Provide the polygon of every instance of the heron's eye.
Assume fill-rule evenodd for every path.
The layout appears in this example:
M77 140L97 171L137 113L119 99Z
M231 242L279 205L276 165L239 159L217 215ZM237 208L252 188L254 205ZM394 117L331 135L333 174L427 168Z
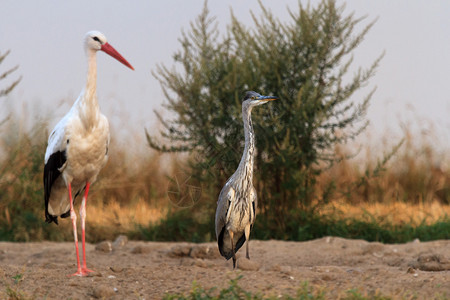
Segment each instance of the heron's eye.
M100 42L99 38L96 36L92 38L94 39L92 40L99 42Z
M254 100L257 98L254 96L252 96L251 99Z

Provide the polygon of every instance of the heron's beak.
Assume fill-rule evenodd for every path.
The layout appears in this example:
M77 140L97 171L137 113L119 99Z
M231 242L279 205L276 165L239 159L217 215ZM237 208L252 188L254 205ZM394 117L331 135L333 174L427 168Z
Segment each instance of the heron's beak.
M269 101L273 101L279 99L278 97L274 96L261 96L256 99L257 100L267 102Z
M133 70L135 70L134 69L128 61L118 52L108 43L106 43L102 45L100 50L101 50L108 54L126 66Z

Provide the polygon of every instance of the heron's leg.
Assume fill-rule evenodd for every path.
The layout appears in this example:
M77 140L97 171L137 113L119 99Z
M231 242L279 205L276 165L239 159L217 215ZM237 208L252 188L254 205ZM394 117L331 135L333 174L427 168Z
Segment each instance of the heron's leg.
M233 231L229 230L230 239L231 241L232 251L233 257L232 255L233 261L233 269L237 268L236 267L236 261L235 250L234 239L234 235Z
M250 225L247 225L244 230L244 232L246 240L246 258L249 259L250 259L249 254L249 243L250 229Z
M86 210L86 206L87 198L90 184L91 183L87 182L85 188L85 192L82 201L80 209L81 222L82 234L82 244L83 260L82 271L86 276L89 272L93 272L93 270L88 269L86 263L85 239L85 226Z
M71 183L68 184L68 189L70 205L70 216L72 221L74 237L75 246L77 259L77 272L71 275L74 276L82 276L82 272L81 267L79 253L78 242L77 231L77 227L76 223L77 217L75 211L74 211L72 194L71 187Z

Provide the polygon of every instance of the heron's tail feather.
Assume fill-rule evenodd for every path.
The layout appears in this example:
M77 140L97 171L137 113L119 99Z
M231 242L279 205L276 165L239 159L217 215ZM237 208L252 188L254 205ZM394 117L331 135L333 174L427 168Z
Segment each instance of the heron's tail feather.
M46 215L46 219L45 222L50 223L54 222L57 226L58 224L57 216L54 216L47 213Z
M231 245L230 237L228 231L223 227L219 235L218 240L218 246L220 254L228 260L233 257L233 253ZM235 244L235 248L234 252L237 253L238 250L242 247L246 240L244 232L243 232L239 234L239 233L234 234L236 239L239 235L239 238Z

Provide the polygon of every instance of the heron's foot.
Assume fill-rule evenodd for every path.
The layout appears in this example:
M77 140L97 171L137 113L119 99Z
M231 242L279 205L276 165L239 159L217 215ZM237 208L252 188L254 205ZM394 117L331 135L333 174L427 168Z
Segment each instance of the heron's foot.
M246 257L249 261L250 259L250 257L248 253L247 252Z
M237 269L236 268L236 258L237 257L233 256L233 270Z

